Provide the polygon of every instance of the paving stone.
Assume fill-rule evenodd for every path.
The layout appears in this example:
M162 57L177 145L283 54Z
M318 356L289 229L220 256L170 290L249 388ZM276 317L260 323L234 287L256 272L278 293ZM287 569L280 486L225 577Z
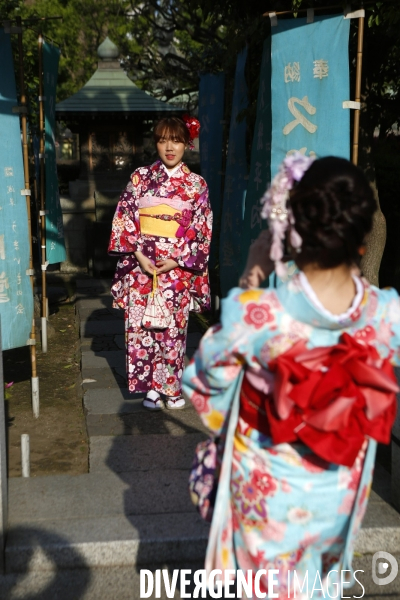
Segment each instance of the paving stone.
M158 434L148 434L144 436L127 435L110 437L90 437L90 446L89 469L91 473L96 473L111 469L115 473L123 472L157 470L164 469L184 469L188 473L192 464L196 445L208 437L206 433L195 433L177 436Z
M80 335L83 337L92 337L98 335L109 335L124 334L124 324L123 320L117 319L112 320L98 321L82 321L80 325Z
M126 365L126 357L125 352L121 350L117 351L103 351L95 352L91 350L82 351L81 365L82 363L82 371L86 369L96 369L119 368L125 369Z
M84 338L80 340L79 345L80 350L83 354L83 352L91 350L95 352L108 351L115 351L123 349L123 345L122 347L115 342L115 338L120 336L108 335L104 335L102 336L97 336L90 338Z
M103 518L64 520L49 520L41 524L14 526L10 528L8 544L6 551L7 572L25 572L29 561L29 568L36 571L54 569L54 564L59 569L90 567L112 567L128 565L134 568L138 565L167 563L181 561L196 561L203 559L207 543L208 527L195 512L187 513L182 512L124 517L123 515Z
M178 436L195 433L199 431L208 432L202 424L194 410L190 407L177 411L164 410L152 413L141 406L133 414L104 415L94 414L88 414L86 418L87 429L89 437L100 436L127 436L138 435L145 436L149 434L164 434Z
M100 321L113 320L124 320L124 311L116 309L103 307L101 308L89 308L81 308L78 313L80 321L91 321L96 320Z
M142 394L130 394L127 388L116 388L111 390L105 389L90 389L85 392L83 402L87 414L95 413L100 414L110 414L123 412L125 406L126 412L131 412L130 407L132 403L132 411L134 406L138 406L138 401L140 402L142 398Z
M160 563L142 564L135 568L131 566L123 566L102 568L96 567L90 569L81 567L67 570L62 569L13 574L2 577L0 581L0 598L21 598L33 600L138 600L142 597L140 587L140 570L145 569L153 573L158 569L167 569L170 581L174 569L190 571L186 575L187 579L191 580L195 571L204 568L204 564L202 560L192 562L186 561L175 562L168 560ZM400 578L398 577L390 584L386 586L380 586L373 583L371 569L371 555L365 555L354 559L353 568L359 570L357 576L365 591L364 600L392 600L400 597ZM183 597L180 584L179 576L174 596L166 596L165 585L161 585L160 596L161 600L165 600L169 597L178 599ZM358 583L352 588L345 591L346 596L352 598L360 597L363 591ZM190 597L194 597L194 583L185 586L185 593ZM400 555L394 557L400 562ZM155 599L155 591L151 597ZM211 598L207 593L207 600Z
M126 388L126 374L125 369L110 369L86 368L82 370L82 389L85 391L91 389L102 389L106 390L112 388Z
M188 477L189 469L175 469L171 466L167 469L153 469L146 471L136 471L115 473L111 470L75 476L58 476L31 478L11 478L9 489L10 499L9 526L37 523L39 525L49 520L73 521L77 519L85 519L104 518L113 516L144 515L167 513L187 513L195 510L190 500L188 489Z
M97 297L79 297L76 302L76 311L78 316L82 310L98 310L106 308L108 309L112 309L113 298L109 295L105 295Z
M158 564L142 565L136 569L133 565L91 569L82 567L72 569L40 571L7 575L0 579L0 598L21 598L33 600L138 600L142 598L140 590L140 568L145 569L154 573L155 569L168 569L170 581L174 569L183 569L192 573L197 570L203 568L203 561L192 562L182 561L177 563L169 561ZM163 585L161 588L160 595L161 600L172 598L181 599L180 578L178 579L174 596L167 596ZM195 585L190 585L184 589L189 594Z

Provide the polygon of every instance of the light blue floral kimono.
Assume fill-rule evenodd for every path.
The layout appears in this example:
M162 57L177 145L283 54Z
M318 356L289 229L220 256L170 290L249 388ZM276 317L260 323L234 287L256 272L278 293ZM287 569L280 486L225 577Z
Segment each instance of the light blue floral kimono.
M308 598L314 585L313 598L323 597L322 585L334 598L337 588L333 583L336 573L326 576L330 570L350 569L354 541L365 512L372 478L376 447L375 440L365 441L352 468L322 461L305 445L298 443L273 445L271 438L250 427L243 419L239 418L233 441L233 452L226 456L220 480L206 559L206 569L243 570L279 569L278 598L287 598L289 590L293 593L293 570L301 585L308 572L309 592L297 590L297 598ZM213 434L219 435L227 425L227 417L243 366L256 372L299 341L306 341L308 348L336 345L344 332L358 340L374 346L382 359L389 358L393 364L399 364L400 328L400 307L398 295L394 290L380 290L357 278L358 293L351 309L339 317L332 316L319 304L303 274L299 273L275 290L249 290L233 289L223 302L221 324L210 329L203 338L199 349L184 374L184 390L206 425ZM267 591L267 575L261 581L261 591Z

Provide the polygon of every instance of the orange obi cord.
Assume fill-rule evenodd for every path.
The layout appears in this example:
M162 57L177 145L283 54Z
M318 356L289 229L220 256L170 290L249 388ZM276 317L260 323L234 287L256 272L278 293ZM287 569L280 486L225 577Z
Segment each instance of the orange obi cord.
M139 208L140 229L142 234L163 237L177 237L176 235L180 225L177 220L181 218L181 212L165 204L161 204L155 207Z

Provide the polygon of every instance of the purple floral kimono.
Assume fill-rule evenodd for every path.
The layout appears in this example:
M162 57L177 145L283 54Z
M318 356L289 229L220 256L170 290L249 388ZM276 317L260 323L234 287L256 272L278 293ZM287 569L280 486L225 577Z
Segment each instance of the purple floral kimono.
M131 179L121 196L113 221L109 254L121 254L111 288L115 307L125 309L125 321L128 387L131 393L146 392L153 389L168 396L175 396L180 393L183 370L189 310L199 312L208 308L211 300L207 267L211 236L212 218L207 185L202 177L192 172L182 163L172 171L167 171L161 161L157 161L153 165L139 168L131 175ZM135 251L140 251L154 262L170 258L178 262L178 267L158 276L158 284L173 316L170 326L164 330L151 330L143 328L142 321L148 295L152 289L152 278L142 270L134 255Z

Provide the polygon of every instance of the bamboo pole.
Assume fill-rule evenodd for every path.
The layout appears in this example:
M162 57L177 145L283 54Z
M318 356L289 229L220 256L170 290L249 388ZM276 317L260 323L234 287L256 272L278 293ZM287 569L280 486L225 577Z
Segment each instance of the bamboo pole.
M364 26L365 17L359 17L358 22L358 33L357 50L356 73L355 98L355 102L361 103L361 84L362 68L363 48ZM354 112L353 138L352 155L352 161L356 166L358 163L359 139L360 119L360 110L358 107Z
M270 11L263 13L262 17L267 17L271 15L280 16L291 14L304 13L310 8L298 8L289 10L276 12ZM331 10L335 9L343 11L343 4L335 4L335 5L312 7L313 12ZM362 8L367 8L373 6L372 2L366 6L362 4Z
M32 294L34 294L34 276L32 250L31 219L30 198L29 169L29 162L27 136L27 104L25 90L23 59L22 28L21 17L17 17L19 60L20 90L20 107L22 134L23 160L28 223L29 253L29 266L32 290ZM39 382L37 374L36 353L35 320L33 315L29 344L30 343L32 399L32 403L33 413L36 418L39 416Z
M44 113L43 80L43 62L42 58L43 52L43 38L40 33L38 38L39 64L39 135L40 181L40 228L41 250L41 270L42 292L41 332L42 352L47 353L47 321L48 317L47 310L46 260L46 237L45 182L45 152L44 129Z
M269 16L270 14L274 14L277 16L282 16L282 15L298 13L303 12L307 12L308 8L300 8L296 9L276 12L272 11L265 12L262 16ZM320 10L339 9L343 9L343 5L339 4L334 5L325 6L317 7L313 7L313 10Z

